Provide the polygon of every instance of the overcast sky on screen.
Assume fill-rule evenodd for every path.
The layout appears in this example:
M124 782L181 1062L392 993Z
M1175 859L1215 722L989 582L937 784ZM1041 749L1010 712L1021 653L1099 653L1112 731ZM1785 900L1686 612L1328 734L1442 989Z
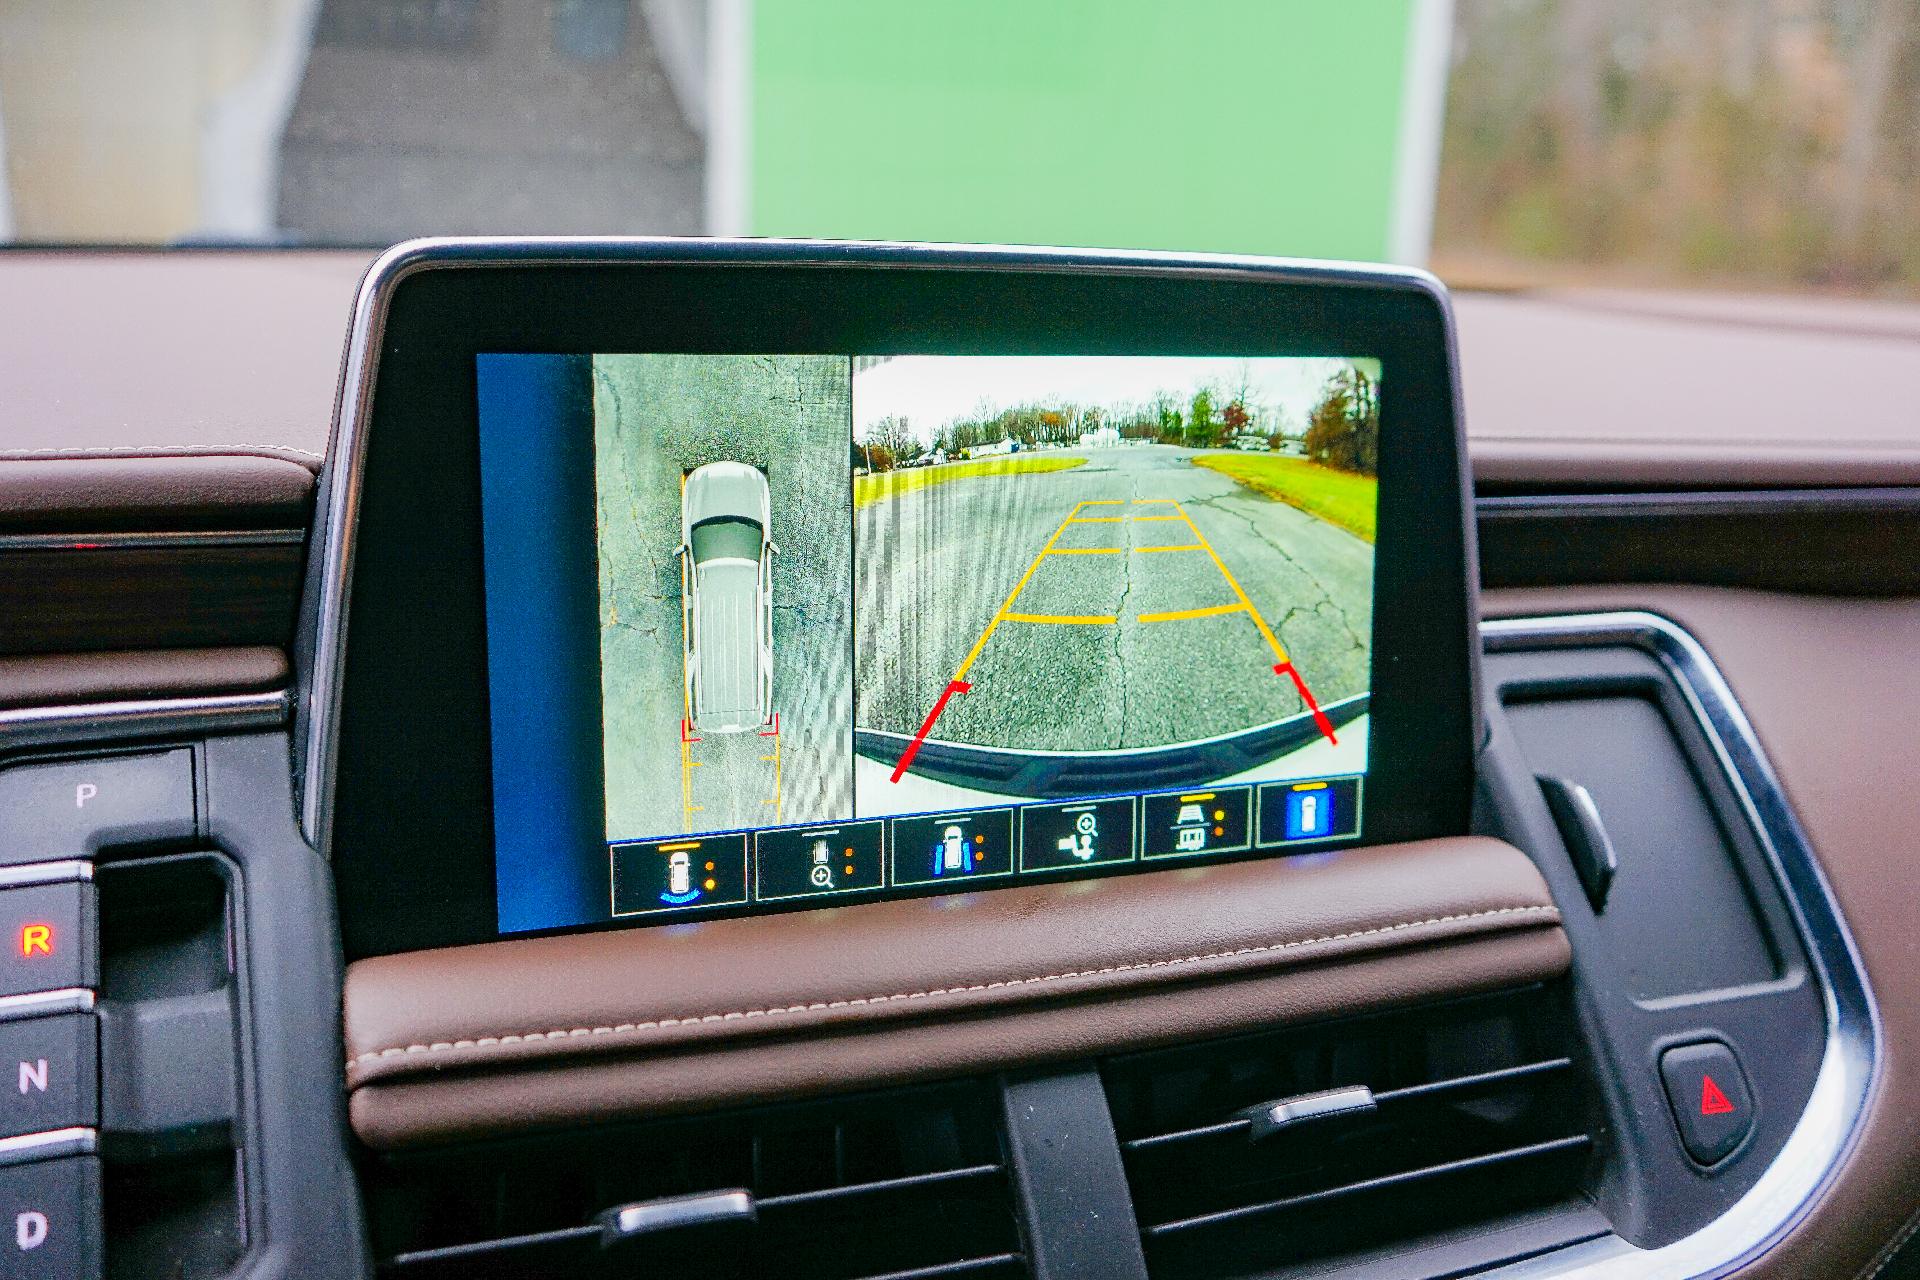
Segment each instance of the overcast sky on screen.
M853 415L856 437L879 418L904 416L923 443L952 421L975 417L984 403L987 417L1001 409L1024 404L1052 402L1109 409L1142 405L1165 391L1184 413L1198 389L1213 387L1218 411L1247 379L1249 407L1274 413L1292 430L1304 429L1306 416L1332 374L1349 363L1341 359L1313 357L1222 358L1111 356L900 356L856 373L853 380Z

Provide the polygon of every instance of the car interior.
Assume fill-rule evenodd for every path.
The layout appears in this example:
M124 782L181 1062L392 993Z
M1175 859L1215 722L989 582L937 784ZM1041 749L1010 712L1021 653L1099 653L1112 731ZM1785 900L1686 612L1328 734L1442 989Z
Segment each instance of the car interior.
M705 0L325 0L89 7L0 0L0 1277L61 1278L817 1277L821 1280L1157 1280L1920 1276L1920 953L1910 847L1920 823L1920 500L1919 17L1894 4L1406 0L1332 9L1119 0L1098 9Z

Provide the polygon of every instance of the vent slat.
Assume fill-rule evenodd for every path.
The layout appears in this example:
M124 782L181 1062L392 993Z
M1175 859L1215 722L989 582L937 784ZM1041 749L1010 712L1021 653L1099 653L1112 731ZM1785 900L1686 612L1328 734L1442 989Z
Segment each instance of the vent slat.
M1593 1230L1583 1184L1595 1144L1573 1047L1577 1037L1564 989L1536 987L1112 1059L1101 1068L1150 1269L1156 1280L1211 1280L1231 1276L1303 1274L1382 1259L1447 1235L1472 1239L1478 1265L1493 1265L1522 1236L1529 1250L1564 1231ZM1250 1140L1250 1117L1287 1103L1364 1090L1373 1106ZM1514 1224L1539 1220L1551 1224L1541 1230L1509 1231Z
M524 1253L574 1246L592 1246L597 1240L600 1231L594 1226L582 1227L410 1252L399 1254L386 1261L384 1269L395 1272L498 1256L510 1253Z
M1394 1103L1435 1097L1500 1084L1506 1084L1573 1067L1571 1058L1559 1057L1517 1066L1456 1077L1374 1093L1376 1107L1384 1107ZM1156 1149L1192 1141L1246 1132L1251 1127L1248 1118L1236 1119L1132 1139L1122 1143L1123 1150L1130 1152Z
M999 1269L1024 1275L1024 1257L1019 1253L1008 1252L960 1260L932 1266L860 1277L860 1280L938 1280L943 1277L964 1276L976 1276Z
M1357 1194L1386 1189L1537 1157L1585 1148L1592 1142L1588 1135L1582 1134L1364 1180L1313 1192L1145 1227L1142 1233L1150 1238L1163 1237L1325 1202Z
M1455 1092L1463 1092L1492 1085L1510 1083L1556 1071L1571 1069L1573 1062L1567 1056L1552 1059L1376 1093L1375 1102L1379 1105Z
M533 1275L607 1276L644 1272L710 1280L781 1274L829 1280L1019 1280L1026 1275L992 1087L985 1081L967 1081L728 1113L577 1130L367 1160L360 1171L381 1274L389 1280L486 1280ZM722 1186L751 1194L756 1218L656 1231L603 1250L595 1217L609 1209L708 1194Z
M847 1199L860 1196L926 1188L951 1183L997 1177L1004 1171L999 1163L986 1163L959 1168L762 1198L756 1202L760 1211L775 1210Z

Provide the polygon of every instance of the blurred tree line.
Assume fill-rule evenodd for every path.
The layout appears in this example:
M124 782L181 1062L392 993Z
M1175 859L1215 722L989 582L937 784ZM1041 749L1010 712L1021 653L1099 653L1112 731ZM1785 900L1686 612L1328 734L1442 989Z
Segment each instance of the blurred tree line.
M1920 5L1913 0L1458 0L1435 224L1435 268L1461 282L1530 275L1586 281L1795 287L1920 295Z
M1333 468L1370 476L1378 475L1379 403L1377 383L1363 371L1350 365L1331 376L1319 400L1310 412L1303 447L1308 458Z
M1110 427L1123 440L1140 440L1197 448L1219 448L1232 444L1239 435L1268 437L1276 448L1286 437L1272 412L1251 404L1244 377L1240 387L1200 387L1187 398L1163 391L1147 402L1100 407L1056 400L1001 407L982 405L972 415L952 422L933 433L931 444L923 442L907 417L885 416L866 426L854 444L854 466L875 471L889 470L935 451L945 457L959 457L968 449L1012 439L1024 448L1077 446L1082 436Z

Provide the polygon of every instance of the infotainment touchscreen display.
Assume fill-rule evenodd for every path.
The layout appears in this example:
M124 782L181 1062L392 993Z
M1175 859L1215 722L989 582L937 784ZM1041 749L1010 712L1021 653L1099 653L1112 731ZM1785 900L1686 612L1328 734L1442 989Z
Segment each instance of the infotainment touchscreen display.
M1359 836L1367 799L1381 397L1395 373L1367 351L1295 356L891 354L476 354L479 466L498 930L509 933L616 920L650 922L934 892L1322 847Z
M355 958L561 932L647 928L771 937L861 914L939 919L1019 901L1222 878L1222 863L1261 858L1347 858L1356 847L1465 834L1484 735L1476 677L1472 538L1448 301L1435 280L1403 269L1245 258L1004 247L698 240L470 240L401 245L376 264L360 292L303 598L314 647L297 655L295 759L304 835L330 858L347 954Z

